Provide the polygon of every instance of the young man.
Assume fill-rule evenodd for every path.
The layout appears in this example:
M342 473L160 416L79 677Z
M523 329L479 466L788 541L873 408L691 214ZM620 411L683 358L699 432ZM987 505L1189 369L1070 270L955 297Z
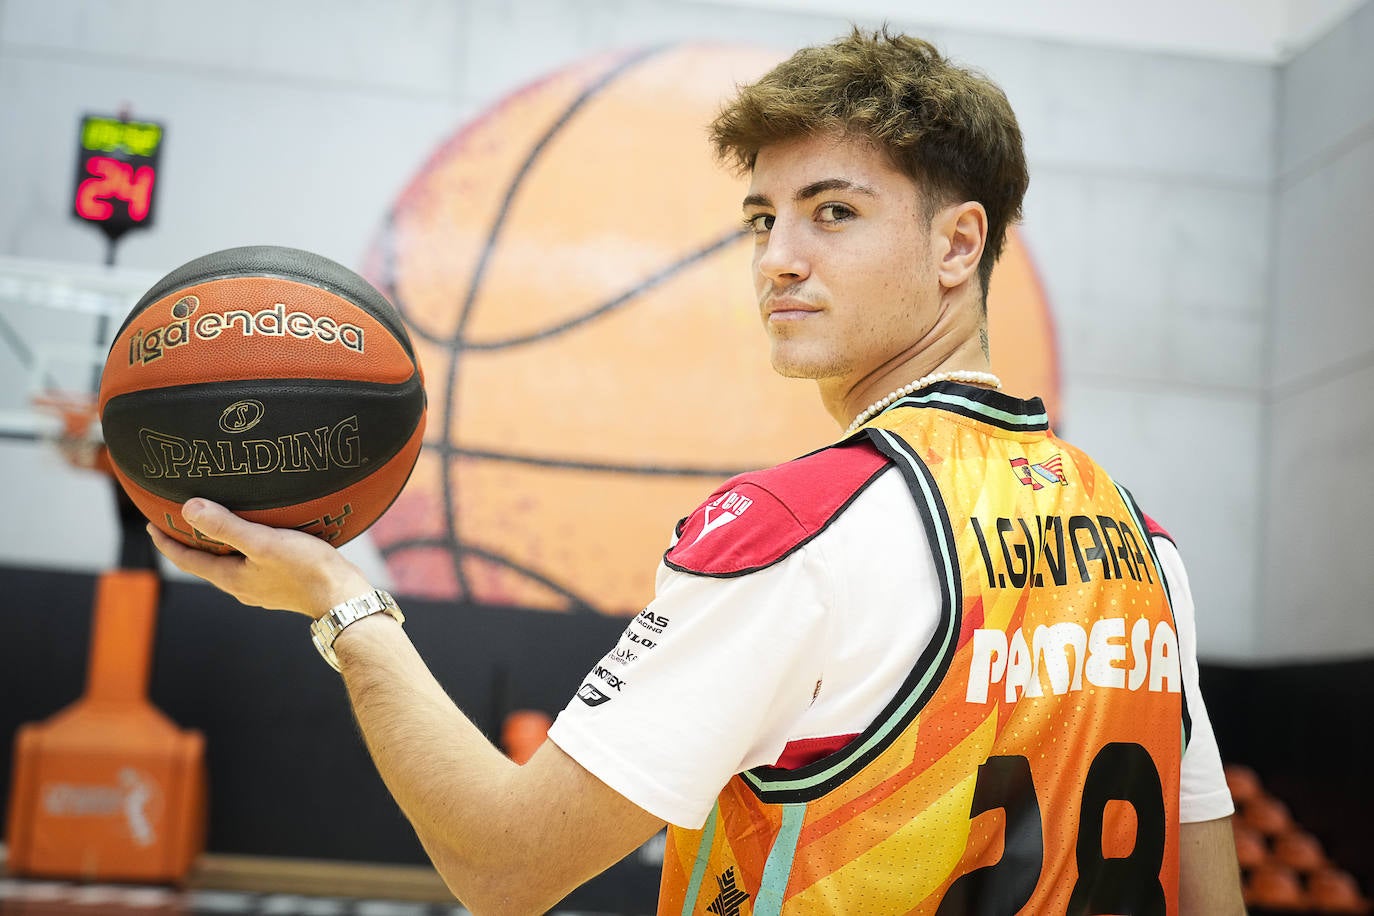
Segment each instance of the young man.
M1191 600L1178 551L1099 465L1049 432L1041 403L1004 396L988 370L985 311L988 276L1028 184L1019 131L1001 90L913 38L856 32L829 46L803 50L738 95L712 126L717 151L751 174L743 215L755 238L754 281L777 372L817 380L822 402L846 432L837 444L795 461L729 481L679 525L649 605L587 679L527 766L510 765L450 703L362 575L322 541L245 522L199 499L184 507L189 522L242 551L242 558L211 557L153 535L170 559L247 602L335 620L326 634L377 767L455 894L477 912L539 912L670 824L660 913L1242 913L1227 793L1197 680Z

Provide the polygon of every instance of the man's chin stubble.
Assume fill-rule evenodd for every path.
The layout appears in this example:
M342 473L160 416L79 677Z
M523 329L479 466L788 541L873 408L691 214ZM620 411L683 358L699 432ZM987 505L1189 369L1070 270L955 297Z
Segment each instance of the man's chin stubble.
M784 378L806 379L819 381L823 379L835 377L841 374L842 367L832 361L822 362L797 359L782 359L775 355L770 362L775 373Z

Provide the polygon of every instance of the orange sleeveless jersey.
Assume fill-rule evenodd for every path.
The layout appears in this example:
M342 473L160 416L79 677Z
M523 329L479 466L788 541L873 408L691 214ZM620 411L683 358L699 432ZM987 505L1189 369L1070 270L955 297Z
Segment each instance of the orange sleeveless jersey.
M843 749L794 771L762 767L731 778L701 831L669 827L659 913L746 916L768 914L1173 914L1177 912L1180 761L1187 728L1178 645L1168 598L1144 518L1129 495L1089 458L1049 432L1041 404L962 386L942 385L896 403L861 432L903 473L923 518L942 585L940 622L931 643L882 715Z

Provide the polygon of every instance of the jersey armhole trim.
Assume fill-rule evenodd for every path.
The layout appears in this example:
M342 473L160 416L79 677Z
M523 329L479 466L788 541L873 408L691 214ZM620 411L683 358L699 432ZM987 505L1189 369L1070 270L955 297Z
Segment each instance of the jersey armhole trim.
M918 508L937 569L941 595L938 619L934 634L898 691L882 712L852 742L834 753L790 772L759 768L740 773L741 779L761 801L771 804L788 804L812 801L825 795L877 757L901 735L929 701L942 682L956 653L962 618L962 579L952 528L935 480L922 459L901 437L884 429L871 427L864 430L874 445L898 467Z
M1178 630L1177 616L1174 611L1173 600L1167 576L1162 566L1154 541L1154 536L1160 536L1172 543L1172 539L1164 529L1143 513L1130 491L1119 483L1112 481L1136 524L1143 533L1146 545L1165 594L1171 620L1176 634ZM1188 705L1186 689L1180 684L1182 731L1182 747L1186 750L1192 734L1192 720ZM1180 658L1180 672L1182 663Z

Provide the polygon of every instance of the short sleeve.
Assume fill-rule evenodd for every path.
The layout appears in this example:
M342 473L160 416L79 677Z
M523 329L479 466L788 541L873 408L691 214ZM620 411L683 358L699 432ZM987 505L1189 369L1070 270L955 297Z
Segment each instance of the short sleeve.
M550 739L599 779L637 805L670 823L690 829L702 826L724 784L737 772L777 761L793 725L811 703L821 677L829 624L832 586L822 547L812 542L765 569L732 578L705 577L660 566L655 598L626 628L616 646L593 669L549 731Z
M1180 820L1185 823L1213 820L1233 814L1234 805L1226 783L1219 751L1200 689L1196 645L1195 611L1188 580L1181 556L1173 543L1165 537L1154 537L1155 547L1168 584L1183 663L1184 690L1192 725L1191 736L1182 758L1180 797Z

